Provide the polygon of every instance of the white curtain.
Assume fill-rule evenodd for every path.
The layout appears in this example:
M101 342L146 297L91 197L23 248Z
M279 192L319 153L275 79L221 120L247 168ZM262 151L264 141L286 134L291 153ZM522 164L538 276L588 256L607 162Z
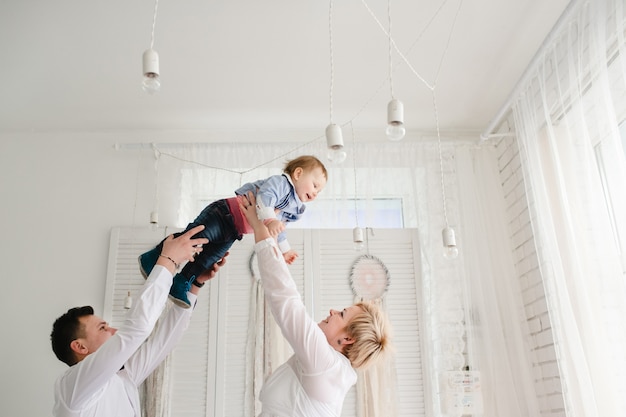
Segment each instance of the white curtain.
M623 319L626 315L626 292L624 276L626 232L626 166L618 128L626 112L626 51L624 43L624 0L595 0L588 2L578 1L569 17L532 71L528 83L514 103L513 111L531 211L531 218L555 341L567 415L579 417L603 417L623 415L626 405L626 326Z
M512 246L508 237L508 222L497 162L497 151L491 148L473 149L464 148L457 151L457 166L459 182L460 200L464 202L461 213L464 239L462 254L465 267L461 272L465 311L468 367L479 379L480 395L474 395L470 390L467 401L479 402L470 408L482 410L485 416L527 417L540 415L540 409L535 388L533 367L538 361L532 351L526 335L530 334L523 305L520 286L514 266ZM491 242L481 248L477 242Z
M292 355L293 351L281 333L280 329L273 318L264 297L264 291L258 277L253 277L253 283L251 291L250 314L251 319L248 325L248 338L246 342L246 377L244 417L254 417L260 414L262 410L262 405L258 398L265 379L270 376L273 371L282 364Z
M396 379L396 364L394 355L390 355L383 360L365 369L357 371L358 377L356 390L357 398L357 404L356 408L358 417L375 417L379 416L394 417L398 415L397 394L396 396L397 387L395 383ZM376 303L384 310L385 304L383 299L379 298L371 302ZM362 300L358 295L355 299L355 303Z
M142 417L168 417L171 415L170 404L170 385L171 363L171 353L159 365L146 379L142 384L140 388L140 394L142 406ZM153 332L156 331L161 324L161 318L156 323ZM172 306L168 302L162 316L166 314L168 309Z
M404 227L418 228L421 242L422 294L424 308L422 349L427 400L425 414L435 416L468 414L538 416L530 363L532 359L526 349L524 319L515 306L519 305L519 291L512 282L514 274L506 225L500 204L482 206L484 201L503 198L497 183L496 157L488 147L476 148L472 141L443 138L442 148L443 164L439 162L438 142L406 140L399 144L386 141L360 143L357 136L355 142L347 142L348 159L340 166L327 165L330 180L319 198L337 202L355 197L366 200L364 218L358 219L360 227L367 227L374 217L368 204L375 198L402 198ZM326 161L325 143L313 143L303 146L288 144L257 144L200 144L162 149L161 166L181 171L179 226L184 226L204 205L217 198L230 196L241 183L281 172L285 161L301 154L313 154ZM441 234L446 219L456 230L461 256L453 262L444 260ZM343 224L347 229L355 226L354 214L338 204L320 220L319 228ZM248 386L248 415L254 415L260 381L266 370L250 363ZM254 293L256 321L252 324L259 336L248 346L251 354L260 348L265 320L261 293ZM363 387L364 378L359 383L360 395L381 393L378 399L369 398L368 403L384 404L384 392L375 388L376 378ZM469 385L463 380L467 366L477 379L477 384ZM444 217L442 185L445 185L446 212ZM460 371L461 381L450 382ZM487 233L484 226L488 226L493 230Z

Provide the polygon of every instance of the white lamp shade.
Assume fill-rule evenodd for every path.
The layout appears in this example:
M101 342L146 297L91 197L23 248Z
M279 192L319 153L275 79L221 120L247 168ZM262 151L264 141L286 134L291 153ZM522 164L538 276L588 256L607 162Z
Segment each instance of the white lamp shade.
M143 72L144 76L151 77L158 77L159 73L159 58L157 52L152 49L149 49L143 52Z
M327 144L328 148L336 150L344 148L342 133L340 126L333 124L329 124L326 128L326 134Z

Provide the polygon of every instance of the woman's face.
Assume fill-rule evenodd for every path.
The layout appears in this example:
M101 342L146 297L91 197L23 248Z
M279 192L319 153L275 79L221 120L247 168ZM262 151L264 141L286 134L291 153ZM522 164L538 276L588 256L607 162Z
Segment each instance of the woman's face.
M329 344L339 351L343 351L343 346L354 343L354 340L350 337L346 331L347 326L355 315L356 315L361 311L360 307L354 305L339 311L331 309L327 318L319 322L319 326L326 336Z

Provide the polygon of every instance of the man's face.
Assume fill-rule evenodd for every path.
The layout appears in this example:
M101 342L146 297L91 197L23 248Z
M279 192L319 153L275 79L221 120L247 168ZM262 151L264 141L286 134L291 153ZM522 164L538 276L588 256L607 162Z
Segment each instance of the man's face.
M83 326L84 333L82 337L77 340L86 347L88 351L86 354L93 353L112 336L116 333L117 329L109 326L104 320L94 315L81 317L79 320Z

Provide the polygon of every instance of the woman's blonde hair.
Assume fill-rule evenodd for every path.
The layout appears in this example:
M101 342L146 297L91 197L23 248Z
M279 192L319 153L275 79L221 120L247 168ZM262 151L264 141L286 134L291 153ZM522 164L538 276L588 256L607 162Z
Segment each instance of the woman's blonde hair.
M347 333L355 340L354 343L345 346L343 352L350 361L353 367L357 369L366 367L378 361L391 351L391 328L386 315L378 305L371 302L359 302L354 305L358 306L362 311L355 315L346 328Z

